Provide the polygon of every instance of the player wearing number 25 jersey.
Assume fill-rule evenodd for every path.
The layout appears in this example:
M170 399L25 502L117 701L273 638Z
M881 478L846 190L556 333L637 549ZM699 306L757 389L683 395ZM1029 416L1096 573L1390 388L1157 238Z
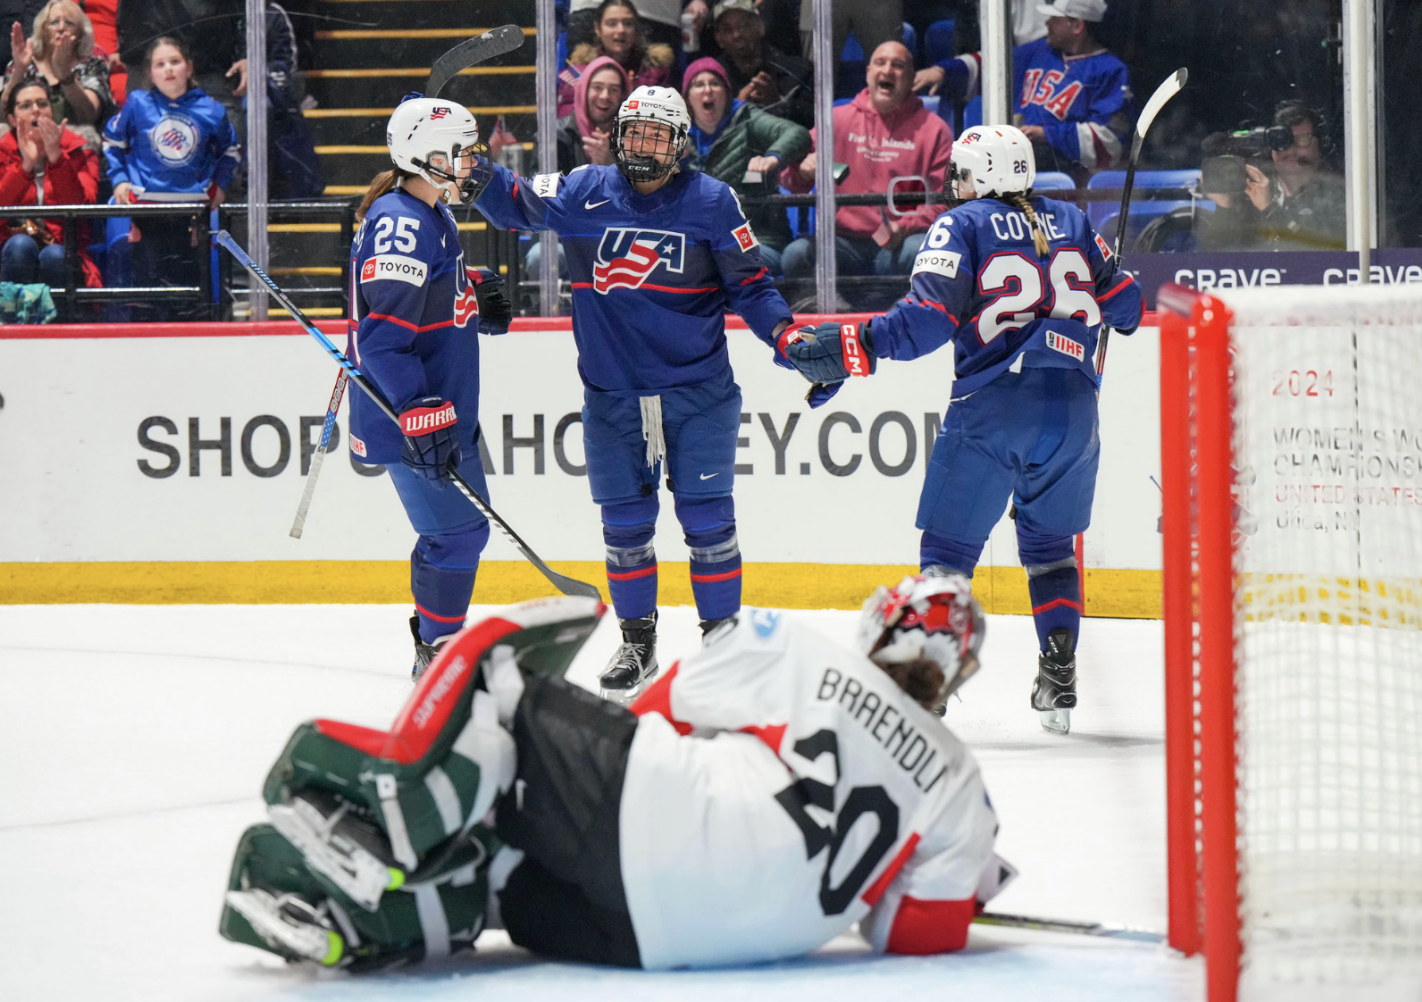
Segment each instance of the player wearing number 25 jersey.
M1089 526L1099 455L1095 350L1103 321L1129 334L1141 322L1142 294L1132 276L1115 270L1110 249L1076 206L1030 194L1035 174L1032 146L1020 131L1008 125L970 128L953 147L950 174L955 195L969 200L936 219L914 264L911 292L891 310L863 325L829 326L785 335L788 357L809 377L823 383L872 372L877 358L912 359L953 343L956 372L952 400L933 451L918 511L921 568L972 574L986 541L1010 499L1015 503L1019 555L1025 568L1042 653L1032 702L1047 729L1066 733L1075 704L1075 648L1082 608L1073 537Z

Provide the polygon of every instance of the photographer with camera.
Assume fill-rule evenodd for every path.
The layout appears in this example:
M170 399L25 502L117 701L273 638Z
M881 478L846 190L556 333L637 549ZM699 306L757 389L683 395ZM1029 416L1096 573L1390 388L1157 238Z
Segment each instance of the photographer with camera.
M1272 126L1231 133L1215 133L1204 140L1201 188L1219 207L1201 237L1201 249L1338 250L1346 249L1346 190L1342 174L1326 163L1322 115L1299 100L1285 100L1276 107Z

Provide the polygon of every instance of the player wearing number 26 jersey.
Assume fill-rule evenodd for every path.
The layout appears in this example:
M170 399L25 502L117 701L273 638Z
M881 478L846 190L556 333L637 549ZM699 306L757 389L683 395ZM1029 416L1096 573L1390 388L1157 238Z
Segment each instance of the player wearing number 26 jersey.
M1130 334L1141 321L1141 289L1130 275L1116 270L1109 247L1075 206L1030 194L1035 174L1032 147L1020 131L1007 125L969 128L953 147L950 172L955 195L969 200L936 219L914 264L911 290L891 311L863 325L827 326L783 335L788 357L810 378L824 383L873 372L877 358L912 359L953 343L956 373L952 400L933 451L918 511L921 568L972 574L987 539L1011 498L1015 505L1019 555L1025 568L1042 652L1032 704L1049 730L1066 732L1075 696L1075 647L1082 607L1073 538L1089 525L1099 456L1095 354L1103 322Z

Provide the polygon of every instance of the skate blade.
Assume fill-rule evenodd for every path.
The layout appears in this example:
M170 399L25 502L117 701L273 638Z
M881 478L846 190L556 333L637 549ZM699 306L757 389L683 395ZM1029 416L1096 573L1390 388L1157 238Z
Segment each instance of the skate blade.
M1070 708L1059 708L1054 710L1039 711L1041 725L1045 731L1064 735L1070 732Z
M303 960L310 960L328 967L336 964L344 953L344 940L336 932L290 922L282 916L280 906L272 895L259 889L247 891L229 890L225 896L225 903L243 917L263 939L279 951Z
M600 688L599 693L602 699L624 707L630 706L646 689L649 685L651 680L645 680L636 686L626 689L612 689Z

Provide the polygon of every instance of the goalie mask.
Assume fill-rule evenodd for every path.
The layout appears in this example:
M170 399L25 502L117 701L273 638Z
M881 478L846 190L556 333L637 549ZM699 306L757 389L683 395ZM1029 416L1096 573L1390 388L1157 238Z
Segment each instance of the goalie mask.
M487 144L481 141L475 117L464 107L448 100L414 97L405 100L394 110L387 127L387 142L392 160L400 169L419 176L440 190L445 203L473 204L492 178Z
M979 669L978 655L986 625L982 610L972 595L970 578L956 573L944 576L925 575L906 577L894 588L879 586L863 604L858 632L858 650L882 667L922 659L937 663L945 679L934 703L940 715L949 696Z
M975 197L999 196L1012 193L1028 193L1035 182L1035 159L1031 143L1020 130L1011 126L997 125L993 126L976 126L966 130L951 148L949 179L952 197L961 200L959 184L970 180L975 190Z
M645 182L658 180L673 171L685 151L691 123L685 104L680 94L668 87L643 86L635 89L620 108L610 146L616 165L629 182Z

